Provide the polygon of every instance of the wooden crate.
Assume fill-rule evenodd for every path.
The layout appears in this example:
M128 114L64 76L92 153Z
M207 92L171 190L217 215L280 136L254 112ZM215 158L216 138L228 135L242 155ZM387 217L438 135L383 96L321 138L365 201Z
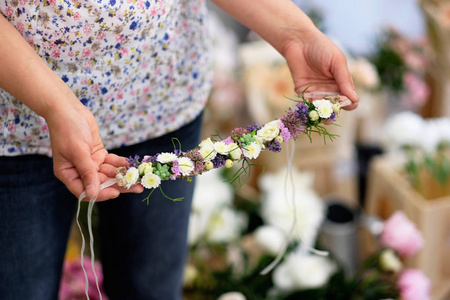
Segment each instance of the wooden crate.
M406 261L406 266L420 269L430 278L432 285L432 300L446 300L450 298L450 196L426 200L415 190L394 166L396 166L386 157L378 157L371 163L366 204L366 212L371 215L377 215L386 220L393 213L398 210L404 211L407 215L418 227L422 233L425 240L425 246L413 257ZM364 253L369 253L377 248L377 242L372 238L364 235Z

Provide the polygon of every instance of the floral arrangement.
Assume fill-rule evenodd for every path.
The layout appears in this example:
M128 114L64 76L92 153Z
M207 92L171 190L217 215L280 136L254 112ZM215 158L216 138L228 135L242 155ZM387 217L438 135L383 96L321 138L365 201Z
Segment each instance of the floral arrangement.
M424 244L422 236L415 225L409 220L403 212L397 212L384 222L376 235L380 244L380 249L366 260L354 276L349 276L339 262L332 257L313 255L303 250L297 239L292 239L280 265L263 277L259 273L274 259L288 235L289 225L287 221L295 213L298 220L296 237L306 240L310 236L313 240L319 233L320 225L325 216L325 205L312 188L312 173L302 173L294 169L293 176L295 183L295 204L297 209L293 210L291 205L282 199L285 170L274 173L265 173L260 177L259 184L262 193L257 199L247 198L241 194L234 192L232 186L222 179L229 178L228 169L222 169L222 172L212 172L200 177L195 190L189 230L190 259L185 271L184 281L185 285L184 294L185 299L237 300L254 299L275 300L308 299L338 300L359 299L376 300L380 299L425 300L430 299L430 281L420 270L405 268L403 260L416 254ZM211 190L217 190L220 195L219 199L210 199Z
M333 123L340 112L341 107L347 104L348 99L344 102L342 101L345 97L330 93L315 93L305 94L304 91L298 100L290 99L298 103L294 109L290 109L278 119L269 122L260 127L255 123L245 128L235 128L228 137L223 138L218 134L202 141L199 146L186 152L181 152L181 145L171 153L166 152L144 157L142 159L138 156L128 158L129 165L117 169L116 181L118 185L129 188L137 183L152 191L145 200L148 200L154 189L159 188L162 181L166 180L185 179L189 182L193 176L199 175L210 170L223 167L230 168L237 163L241 163L241 167L231 179L231 182L240 181L240 176L247 173L252 165L248 160L257 158L263 149L268 149L274 152L280 152L282 143L297 139L300 134L305 133L311 140L311 133L317 133L323 136L325 143L327 136L331 141L337 136L328 132L324 125ZM180 198L170 198L161 190L163 195L174 201L181 200ZM318 97L325 95L324 99Z
M387 151L392 154L400 153L404 156L401 164L412 186L422 194L426 198L448 195L450 194L449 186L450 176L450 133L448 129L450 126L450 118L444 118L424 119L420 116L411 112L404 112L395 115L388 119L383 130L386 133L383 138L383 142Z
M422 107L425 103L430 93L430 90L424 79L425 71L429 64L429 51L426 41L411 41L400 34L391 28L385 35L379 44L379 49L370 59L376 68L380 79L380 88L386 89L395 95L395 99L400 99L401 104L406 108L411 109L417 109Z

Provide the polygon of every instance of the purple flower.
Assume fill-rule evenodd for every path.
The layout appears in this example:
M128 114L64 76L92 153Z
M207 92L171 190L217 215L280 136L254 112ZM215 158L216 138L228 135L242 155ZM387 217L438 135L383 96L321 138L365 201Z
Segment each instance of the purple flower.
M224 140L222 141L227 145L234 142L231 137L229 137Z
M142 163L148 162L152 160L152 156L147 155L146 154L142 160Z
M297 112L290 109L286 112L286 114L281 117L280 120L288 130L290 134L290 138L296 139L297 138L299 134L303 133L306 129L305 122L297 116Z
M194 170L193 172L195 175L202 174L202 173L205 169L205 166L203 162L199 161L198 161L194 163Z
M300 105L300 103L297 103L297 108L295 112L297 117L306 123L308 120L308 107L303 101Z
M221 154L217 154L215 158L210 161L214 164L215 169L216 168L220 168L219 167L223 166L228 158L227 156Z
M178 177L176 176L180 176L181 172L180 174L180 169L177 161L173 161L173 165L171 169L172 175L171 173L170 179L174 180Z
M140 159L139 155L136 154L133 158L133 156L131 156L127 158L126 159L129 164L127 167L128 168L134 167L137 168L140 164Z
M247 127L247 131L250 132L254 131L255 129L258 130L262 127L258 127L257 123L255 121L253 125L248 125Z
M202 161L203 161L203 158L198 149L193 149L191 150L190 150L184 154L184 157L186 157L190 158L193 162Z
M282 138L284 142L290 141L291 135L288 129L283 123L283 122L280 121L279 123L280 125L280 135Z
M280 152L281 150L281 146L279 142L275 140L271 141L268 145L268 149L271 151L276 152Z

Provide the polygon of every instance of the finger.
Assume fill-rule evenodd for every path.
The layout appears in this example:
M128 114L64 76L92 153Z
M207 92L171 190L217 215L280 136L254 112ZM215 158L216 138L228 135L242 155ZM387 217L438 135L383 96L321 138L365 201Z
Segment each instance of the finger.
M87 197L90 198L95 197L99 192L100 184L100 180L98 174L98 168L96 164L92 159L89 150L81 148L76 151L77 154L74 159L73 163L79 174L84 187L85 192Z
M333 75L337 84L339 85L340 92L352 101L352 104L348 105L343 109L350 110L354 109L358 106L359 98L355 91L352 79L348 69L346 60L343 56L337 59L334 67L332 70Z
M117 167L113 166L114 165L106 164L107 163L103 164L99 167L99 172L106 175L107 177L111 178L115 178L116 174Z
M127 166L128 164L128 162L126 158L121 156L115 155L117 154L108 153L105 158L104 162L113 166L118 167L123 166Z
M71 167L66 169L58 170L56 165L54 171L55 175L59 180L65 184L69 191L77 197L78 199L84 190L83 182L79 176L77 169L75 167Z

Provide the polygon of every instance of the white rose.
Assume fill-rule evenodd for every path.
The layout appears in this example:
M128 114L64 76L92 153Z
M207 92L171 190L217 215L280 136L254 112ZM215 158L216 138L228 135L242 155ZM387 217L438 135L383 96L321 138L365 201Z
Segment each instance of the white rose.
M330 117L333 112L332 104L331 101L323 99L321 100L314 100L313 103L320 117L325 119Z
M227 155L229 150L228 144L227 146L225 143L226 142L220 141L215 143L214 144L214 150L219 153L223 155Z
M192 161L192 160L187 157L182 157L178 159L178 163L179 169L181 174L185 176L189 176L189 175L194 169L194 165Z
M255 237L258 244L267 252L272 255L276 255L280 250L285 242L286 238L285 234L277 227L268 225L264 225L259 227L255 232Z
M133 167L132 167L128 169L126 175L125 174L126 187L127 189L131 187L132 185L136 184L138 179L139 179L139 173L137 168Z
M214 145L210 145L206 144L204 146L199 149L199 151L205 161L209 161L215 158L217 154L217 153L214 148Z
M280 126L277 120L270 122L266 124L260 129L257 132L257 137L258 137L263 141L270 141L274 139L275 137L279 135L280 131Z
M211 146L214 146L214 144L211 139L212 138L208 138L204 140L199 144L200 148Z
M337 269L335 264L327 257L315 255L307 255L296 253L292 253L274 270L273 277L274 285L279 289L285 291L294 291L298 290L322 287L327 283L330 277Z
M384 249L380 255L380 256L379 260L381 268L386 271L391 271L395 273L398 273L402 268L403 267L401 262L397 256L392 249Z
M234 159L232 160L237 160L241 159L242 154L242 150L239 148L238 144L234 143L230 143L229 145L228 143L228 149L230 158Z

